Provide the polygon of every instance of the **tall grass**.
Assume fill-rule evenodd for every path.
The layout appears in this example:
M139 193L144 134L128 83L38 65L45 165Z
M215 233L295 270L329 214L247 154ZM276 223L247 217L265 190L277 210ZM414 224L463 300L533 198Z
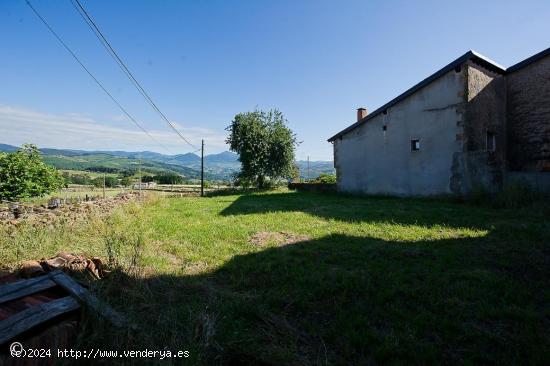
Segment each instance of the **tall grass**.
M15 270L21 261L32 260L51 257L62 251L85 255L91 257L95 256L107 259L108 264L112 266L127 265L138 262L136 258L139 251L136 247L142 247L144 225L142 221L144 213L143 206L150 204L157 199L151 196L143 201L127 203L118 208L107 218L92 211L81 218L77 224L70 225L66 220L56 220L47 225L33 224L23 221L16 226L0 226L0 268L11 270Z

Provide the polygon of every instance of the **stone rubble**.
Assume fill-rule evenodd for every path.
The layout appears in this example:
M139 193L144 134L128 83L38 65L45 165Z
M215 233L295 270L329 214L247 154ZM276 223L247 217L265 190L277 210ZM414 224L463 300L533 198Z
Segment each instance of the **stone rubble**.
M72 202L67 202L59 198L50 200L47 204L35 205L15 203L11 203L7 206L0 206L0 225L17 226L23 223L29 223L33 225L50 225L59 220L64 220L70 224L94 214L102 216L107 214L121 204L133 200L139 196L139 192L128 192L126 193L121 193L111 198L86 197L86 201L78 200L72 200Z

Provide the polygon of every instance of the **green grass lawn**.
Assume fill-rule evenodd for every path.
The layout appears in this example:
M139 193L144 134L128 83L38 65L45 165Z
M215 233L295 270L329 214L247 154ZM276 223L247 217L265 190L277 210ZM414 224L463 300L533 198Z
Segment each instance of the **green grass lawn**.
M139 331L126 332L112 329L107 323L88 318L78 341L80 347L101 346L108 349L153 349L190 350L189 364L307 365L312 364L350 365L377 364L548 364L550 357L550 240L549 208L543 204L520 210L493 209L445 201L416 199L367 198L284 192L201 198L157 198L119 210L109 221L93 220L79 228L47 230L23 226L14 233L0 233L0 264L13 269L20 260L51 256L61 250L105 257L118 269L92 289L139 325ZM287 236L298 241L286 245L275 239Z

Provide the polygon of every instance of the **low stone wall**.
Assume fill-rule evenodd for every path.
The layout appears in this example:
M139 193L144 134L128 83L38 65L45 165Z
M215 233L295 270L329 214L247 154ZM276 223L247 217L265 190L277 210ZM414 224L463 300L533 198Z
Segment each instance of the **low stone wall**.
M289 183L288 188L292 190L302 191L307 192L318 192L329 193L336 192L336 184L316 183Z
M515 171L550 171L550 102L550 56L547 56L527 66L514 71L506 76L507 82L507 113L508 157L510 168Z
M9 225L16 226L23 222L27 222L36 225L49 225L59 220L71 223L87 217L92 213L102 215L109 213L120 204L132 200L138 196L138 193L131 192L127 193L122 193L112 198L100 199L96 199L71 203L66 203L59 199L52 199L48 204L38 205L15 203L10 203L8 206L0 207L0 225Z

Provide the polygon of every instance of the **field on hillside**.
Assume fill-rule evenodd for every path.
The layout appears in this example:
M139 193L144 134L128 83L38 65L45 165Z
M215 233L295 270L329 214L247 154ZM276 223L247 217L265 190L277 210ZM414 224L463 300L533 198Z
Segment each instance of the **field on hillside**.
M63 170L58 170L62 173L67 173L73 175L87 175L91 177L92 179L97 178L105 176L104 175L108 177L114 177L116 178L120 175L115 173L110 173L96 172L84 170L65 170L61 169Z
M21 260L53 256L59 251L101 256L116 269L107 278L96 283L92 290L139 325L138 331L122 332L88 315L76 348L190 350L189 364L281 365L338 364L546 364L550 358L550 208L545 204L518 210L499 210L445 201L418 199L365 198L281 191L272 193L176 198L154 197L122 207L108 220L90 219L87 225L69 230L61 226L52 230L21 226L10 232L0 228L0 268L15 269Z
M142 171L153 174L170 173L181 174L188 178L197 178L201 175L199 171L183 166L165 163L147 159L141 160L137 157L130 158L114 156L107 154L91 154L74 156L52 155L43 155L44 162L61 170L66 170L83 171L92 170L100 168L109 168L121 171L126 170L131 170L136 171L141 168ZM205 175L209 180L216 177L206 171Z

